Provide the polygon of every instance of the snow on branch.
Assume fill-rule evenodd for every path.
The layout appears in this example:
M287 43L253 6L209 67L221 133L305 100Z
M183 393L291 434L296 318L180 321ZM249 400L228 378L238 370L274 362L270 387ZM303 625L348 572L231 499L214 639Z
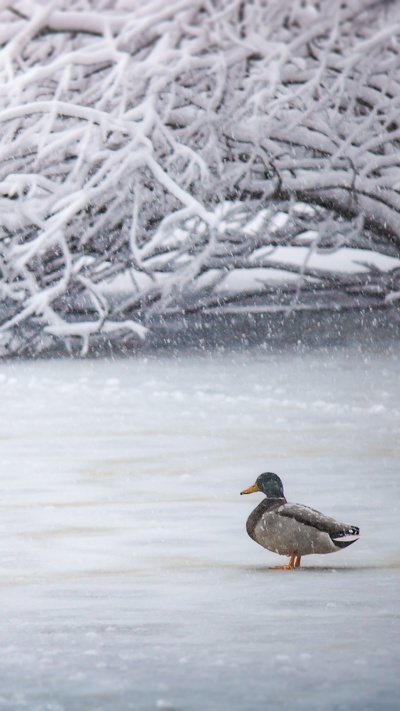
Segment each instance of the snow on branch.
M397 304L400 285L400 4L370 0L253 0L181 0L140 2L136 0L4 1L0 8L0 354L37 353L61 343L69 350L78 341L84 354L97 339L145 338L155 315L206 309L221 312L231 304L254 296L260 307L278 303L286 310L310 304L336 307L341 298L353 306L379 306Z

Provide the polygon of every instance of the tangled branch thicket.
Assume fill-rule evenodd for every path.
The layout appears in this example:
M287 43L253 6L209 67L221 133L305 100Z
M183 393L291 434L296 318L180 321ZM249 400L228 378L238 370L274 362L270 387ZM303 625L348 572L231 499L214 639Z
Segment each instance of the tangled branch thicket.
M0 348L2 354L37 353L60 342L70 348L79 339L84 353L98 335L121 340L130 334L143 339L154 315L200 309L222 310L229 297L217 288L230 270L271 266L270 253L259 248L295 244L299 234L318 225L318 235L308 250L333 249L343 245L398 256L400 244L400 3L362 0L173 0L167 3L157 0L107 0L3 1L0 8L0 119L1 123L0 212ZM283 306L300 304L309 292L316 296L334 288L352 303L393 304L400 295L399 269L384 272L372 267L353 274L309 268L307 257L303 264L291 266L301 281L280 291ZM123 299L115 299L109 287L111 276L128 275L131 284ZM289 215L284 227L271 229L277 212ZM267 286L264 294L266 307L276 296Z

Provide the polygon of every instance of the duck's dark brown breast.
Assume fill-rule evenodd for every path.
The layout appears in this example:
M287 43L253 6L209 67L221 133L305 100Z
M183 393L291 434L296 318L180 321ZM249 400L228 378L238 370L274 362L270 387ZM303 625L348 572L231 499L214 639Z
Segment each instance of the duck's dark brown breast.
M287 502L284 497L280 498L274 498L274 499L265 497L260 503L252 512L248 518L246 524L246 529L249 536L254 540L256 540L255 535L255 529L263 515L267 512L278 508Z

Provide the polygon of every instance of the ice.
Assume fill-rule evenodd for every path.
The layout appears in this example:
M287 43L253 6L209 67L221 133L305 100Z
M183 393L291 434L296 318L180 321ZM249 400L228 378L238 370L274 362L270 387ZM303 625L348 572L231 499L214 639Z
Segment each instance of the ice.
M35 362L5 362L0 365L1 515L0 549L2 633L0 652L0 710L117 711L165 708L186 710L387 711L398 708L399 604L400 562L399 481L400 391L398 350L378 347L299 352L231 351L213 355L147 356L112 361L46 360ZM282 560L247 538L244 522L261 497L238 495L265 469L281 474L288 500L308 505L361 528L361 540L340 553L304 558L300 571L269 571Z

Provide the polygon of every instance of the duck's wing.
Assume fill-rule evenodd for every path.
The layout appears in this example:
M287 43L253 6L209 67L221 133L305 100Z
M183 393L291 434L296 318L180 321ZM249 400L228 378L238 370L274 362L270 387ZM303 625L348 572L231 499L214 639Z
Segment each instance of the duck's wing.
M318 511L306 506L298 504L286 503L276 509L275 513L283 518L287 517L301 524L312 527L331 536L333 538L339 538L351 536L358 537L359 533L359 529L354 526L336 521L336 520Z

